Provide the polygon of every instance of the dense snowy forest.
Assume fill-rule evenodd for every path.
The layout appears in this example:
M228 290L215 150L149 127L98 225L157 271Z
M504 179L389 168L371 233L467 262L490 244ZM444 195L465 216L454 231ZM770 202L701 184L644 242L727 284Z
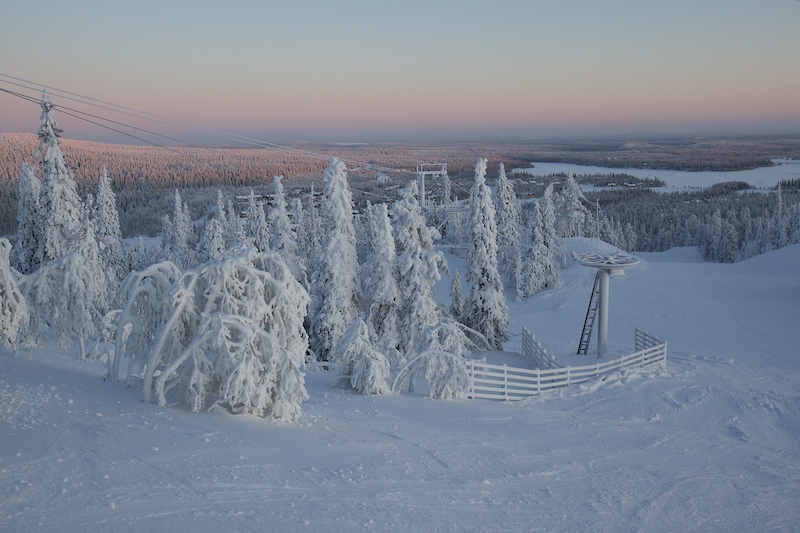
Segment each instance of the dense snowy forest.
M107 361L109 379L142 389L144 400L162 405L184 404L195 412L219 405L229 411L290 421L297 420L307 396L301 369L309 363L337 369L341 383L365 394L384 394L404 388L423 391L433 398L464 397L469 385L463 357L470 352L502 349L510 325L506 298L523 299L560 284L559 270L567 265L561 239L593 236L629 251L661 250L675 246L697 246L708 261L732 262L800 242L800 203L795 182L770 192L751 192L746 184L730 183L703 190L665 194L648 189L585 191L573 175L555 176L541 185L541 196L520 199L501 162L494 177L487 178L487 159L477 158L466 197L445 173L435 196L423 198L416 180L407 181L389 200L355 204L345 162L332 155L322 175L323 191L286 195L283 176L272 177L268 193L238 197L218 188L200 217L174 188L161 222L160 239L141 238L125 247L112 174L106 167L97 176L97 188L82 195L61 146L52 103L44 93L35 166L23 161L19 165L15 239L0 241L1 336L5 345L14 349L55 341L64 349L77 342L82 356ZM451 308L436 304L432 288L449 269L442 245L466 259L465 288L459 275L453 277Z

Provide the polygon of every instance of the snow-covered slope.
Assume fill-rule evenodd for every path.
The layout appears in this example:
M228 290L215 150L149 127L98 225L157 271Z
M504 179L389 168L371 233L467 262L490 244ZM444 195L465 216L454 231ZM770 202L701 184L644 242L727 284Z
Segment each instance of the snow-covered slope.
M692 248L640 255L643 263L611 282L609 350L631 351L635 326L669 341L667 370L656 373L625 373L551 396L514 403L471 400L434 401L406 393L370 398L330 387L328 374L313 372L305 376L310 396L299 424L281 424L217 411L202 415L140 402L141 392L101 380L104 370L99 363L76 361L76 355L40 350L19 357L0 354L0 531L428 531L711 531L796 530L800 525L800 348L800 246L793 246L733 265L703 263ZM594 273L572 262L563 274L563 287L510 305L513 336L525 325L557 356L565 357L576 349ZM567 250L591 251L595 245L590 239L568 239ZM518 350L519 338L515 335L505 348Z

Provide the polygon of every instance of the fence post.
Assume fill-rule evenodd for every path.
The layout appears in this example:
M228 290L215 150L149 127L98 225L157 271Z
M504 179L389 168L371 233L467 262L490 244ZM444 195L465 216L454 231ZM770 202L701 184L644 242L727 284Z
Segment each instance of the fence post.
M540 395L541 391L541 373L540 369L536 369L536 388L537 396Z
M503 367L503 387L504 401L508 401L508 394L507 373L507 366L504 362Z

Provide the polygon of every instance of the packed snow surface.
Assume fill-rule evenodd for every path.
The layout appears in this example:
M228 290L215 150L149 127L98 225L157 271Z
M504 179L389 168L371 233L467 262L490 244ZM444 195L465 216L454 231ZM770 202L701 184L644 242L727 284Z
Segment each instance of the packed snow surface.
M287 424L217 410L201 414L141 402L141 391L103 381L104 365L46 348L19 355L0 353L0 531L442 531L791 531L800 528L800 334L800 244L734 264L705 264L690 247L637 255L642 263L611 282L609 353L630 353L636 326L669 342L667 370L624 372L547 396L514 403L474 400L434 401L410 392L370 397L330 386L334 373L307 372L308 394L299 423ZM512 338L503 354L485 354L513 363L522 326L528 327L553 355L571 363L592 362L595 356L568 356L577 346L595 270L570 261L562 287L510 304ZM586 239L567 239L565 249L581 253L615 251ZM450 292L446 277L437 287L437 297ZM457 258L449 257L452 271L465 269Z

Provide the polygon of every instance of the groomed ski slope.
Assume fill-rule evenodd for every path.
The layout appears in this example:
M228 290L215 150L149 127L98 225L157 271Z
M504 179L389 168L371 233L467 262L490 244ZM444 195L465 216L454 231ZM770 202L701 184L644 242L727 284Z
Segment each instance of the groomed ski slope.
M102 381L103 364L77 361L77 355L42 349L20 355L0 354L0 531L194 531L796 531L800 527L800 248L796 245L735 264L704 264L693 248L639 254L642 263L611 283L609 350L612 354L632 351L634 327L640 327L670 343L666 371L621 373L549 396L513 403L478 400L435 401L406 393L370 398L330 387L330 375L312 371L305 376L309 395L300 424L288 425L216 411L204 415L142 403L140 391ZM552 354L573 362L588 297L594 272L570 262L561 288L509 305L513 320L508 350L519 350L519 330L526 325ZM568 239L566 250L591 251L595 243L587 239ZM450 256L451 268L466 271L458 259ZM448 294L450 280L444 279L438 294Z

